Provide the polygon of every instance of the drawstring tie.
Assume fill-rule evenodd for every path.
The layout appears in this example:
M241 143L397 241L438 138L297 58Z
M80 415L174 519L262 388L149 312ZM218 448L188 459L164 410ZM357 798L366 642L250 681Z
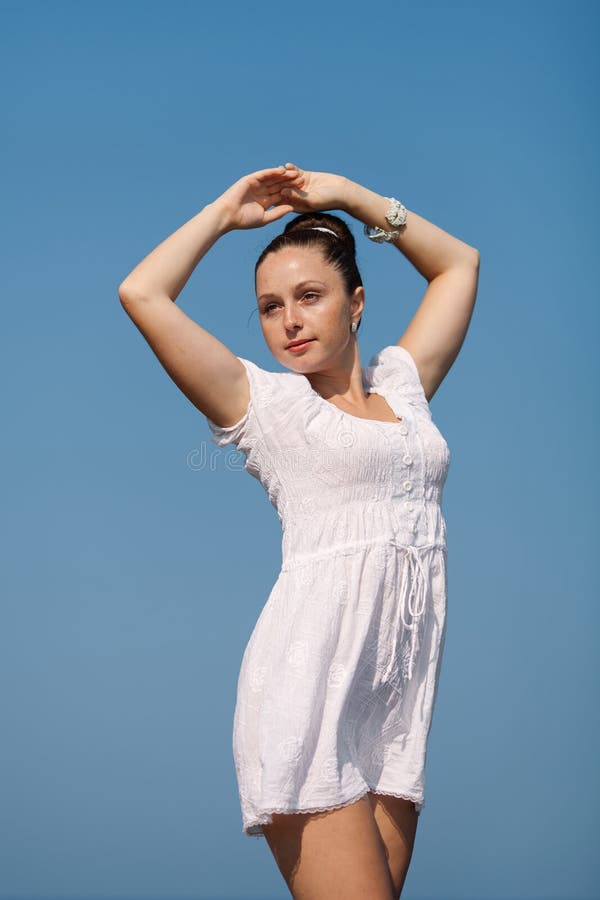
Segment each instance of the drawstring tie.
M418 649L418 628L426 607L428 580L417 548L410 545L401 545L400 548L403 552L403 563L401 577L401 594L397 604L393 632L394 647L384 676L386 680L390 675L396 662L398 654L398 644L401 634L400 623L401 619L404 628L411 631L410 646L406 668L408 679L412 679L415 655Z

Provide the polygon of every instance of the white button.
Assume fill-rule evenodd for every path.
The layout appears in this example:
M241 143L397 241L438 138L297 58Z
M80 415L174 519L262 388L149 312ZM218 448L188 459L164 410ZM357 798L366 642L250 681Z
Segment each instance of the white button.
M410 503L406 502L405 507L408 511L412 512L414 509L414 505Z
M413 484L412 486L412 482L408 481L405 481L403 484L405 491L409 491L412 490Z
M410 454L405 454L403 458L403 462L407 465L411 465L413 460Z
M408 433L408 428L404 425L400 427L399 432L404 435L407 435Z

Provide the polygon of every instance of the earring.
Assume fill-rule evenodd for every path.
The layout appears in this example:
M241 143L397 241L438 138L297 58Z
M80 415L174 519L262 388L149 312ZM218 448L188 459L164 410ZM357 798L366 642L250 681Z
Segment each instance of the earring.
M356 322L352 322L350 328L351 332L354 333L357 331L358 325Z

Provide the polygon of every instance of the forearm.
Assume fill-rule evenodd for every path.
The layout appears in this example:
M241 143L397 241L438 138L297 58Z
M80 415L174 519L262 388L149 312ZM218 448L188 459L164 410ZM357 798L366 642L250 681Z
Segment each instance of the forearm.
M464 262L471 264L477 261L479 255L477 250L408 209L405 225L393 229L384 217L390 205L385 197L345 178L342 192L343 204L340 208L370 227L377 226L387 231L398 230L400 235L393 243L404 255L427 281Z
M143 259L124 280L119 288L120 299L132 297L168 296L171 300L175 301L199 262L218 239L229 230L229 221L223 207L216 201L206 205L203 209L162 242Z

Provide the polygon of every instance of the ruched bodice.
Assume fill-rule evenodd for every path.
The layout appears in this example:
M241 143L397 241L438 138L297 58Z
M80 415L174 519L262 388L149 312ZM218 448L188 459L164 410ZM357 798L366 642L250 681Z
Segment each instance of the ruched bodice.
M282 523L282 567L246 648L239 677L234 732L234 753L246 834L259 835L273 812L324 809L347 802L369 789L413 799L418 810L423 807L425 755L444 641L446 600L446 526L440 505L450 460L449 448L433 421L414 360L405 348L392 344L375 355L363 372L364 390L381 394L398 419L394 422L365 419L346 413L319 395L304 375L292 372L270 372L242 357L250 387L250 404L244 417L233 426L221 427L207 419L217 445L234 444L243 455L245 469L262 484Z
M390 500L384 501L356 499L333 508L317 510L313 516L305 514L285 521L282 545L282 569L287 570L298 564L304 564L314 558L322 558L349 550L360 550L367 546L392 543L404 545L445 547L445 523L438 504L431 501L422 502L418 508L406 509L406 501Z

